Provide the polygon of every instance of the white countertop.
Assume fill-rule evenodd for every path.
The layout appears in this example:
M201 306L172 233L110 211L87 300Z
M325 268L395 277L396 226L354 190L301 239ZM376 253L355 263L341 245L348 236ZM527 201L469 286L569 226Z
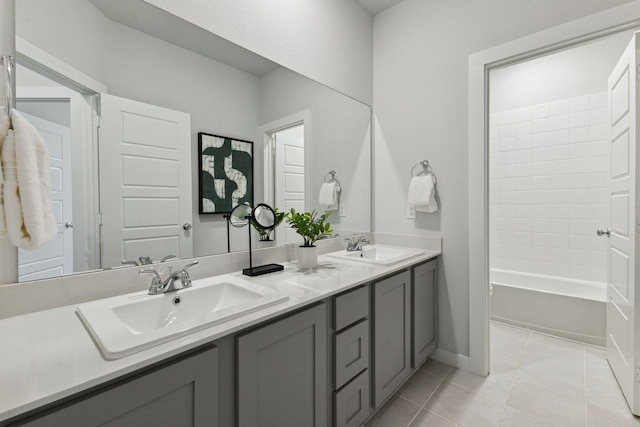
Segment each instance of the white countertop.
M346 290L440 255L439 251L426 250L424 255L390 266L381 266L333 259L320 255L318 268L311 270L300 270L295 263L283 263L285 271L250 278L239 272L233 274L266 287L284 291L290 296L288 301L168 342L114 361L108 361L104 359L76 314L76 305L67 306L0 320L0 422L129 373L257 324Z

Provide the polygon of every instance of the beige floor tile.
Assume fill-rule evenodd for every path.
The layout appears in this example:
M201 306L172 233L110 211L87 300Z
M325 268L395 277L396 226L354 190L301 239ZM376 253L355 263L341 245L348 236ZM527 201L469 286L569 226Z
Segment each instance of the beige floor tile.
M621 390L606 359L594 357L587 357L585 361L585 398L587 403L624 415L629 414L630 410L625 400Z
M494 400L479 395L448 382L444 382L423 408L442 417L461 425L477 427L488 426L496 426L499 420L504 405Z
M529 358L533 358L537 357L546 359L565 356L567 354L571 354L584 357L584 345L574 342L536 333L532 333L531 337L527 345L526 354Z
M522 329L516 328L493 322L492 321L490 332L490 352L491 372L507 372L516 369L526 349L527 343L532 333Z
M626 414L621 414L618 412L613 412L595 405L587 404L587 427L609 427L616 426L614 427L640 426L640 418L633 416L629 410Z
M492 373L486 377L479 376L469 372L455 368L452 369L445 380L461 387L497 401L501 403L505 403L508 397L514 378L514 371L510 371L505 373Z
M540 417L529 412L523 412L506 406L504 410L499 425L501 427L538 427L559 426L562 424L555 424L544 416Z
M561 356L556 354L555 357L550 353L549 358L543 358L538 355L532 357L527 354L521 362L515 377L526 383L535 384L561 395L578 400L584 400L584 370L585 362L583 356L570 353L563 353Z
M412 375L412 376L402 387L396 394L398 394L408 400L422 407L443 380L423 371L419 370Z
M449 420L444 419L438 415L431 412L425 410L421 410L410 424L410 427L454 427L458 425Z
M527 418L536 419L548 420L549 423L554 423L569 427L570 426L585 426L585 404L583 400L572 399L561 394L555 393L549 389L535 384L526 383L516 379L512 388L506 405L523 413Z
M437 361L433 359L428 359L425 363L421 365L420 370L424 371L438 378L444 378L448 373L451 368L452 367L441 362Z
M365 424L366 427L406 427L420 410L420 406L414 404L399 396L394 396L384 405L372 419Z

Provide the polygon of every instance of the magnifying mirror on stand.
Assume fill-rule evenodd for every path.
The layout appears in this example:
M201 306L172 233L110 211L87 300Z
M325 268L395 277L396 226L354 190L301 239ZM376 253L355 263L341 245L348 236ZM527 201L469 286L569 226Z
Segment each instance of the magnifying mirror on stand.
M238 205L232 210L228 218L228 223L239 229L249 224L251 219L259 226L264 229L269 230L275 228L275 211L268 204L260 203L253 209L247 204ZM250 267L243 269L243 274L249 276L255 276L283 270L284 266L277 264L268 264L254 267L252 264L252 252L251 227L248 227L249 243L249 259Z

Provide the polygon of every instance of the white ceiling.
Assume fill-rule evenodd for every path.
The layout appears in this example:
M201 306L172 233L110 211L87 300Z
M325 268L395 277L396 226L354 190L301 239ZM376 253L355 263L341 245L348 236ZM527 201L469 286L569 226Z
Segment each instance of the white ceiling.
M392 6L398 3L403 0L355 0L359 3L372 15L375 15Z

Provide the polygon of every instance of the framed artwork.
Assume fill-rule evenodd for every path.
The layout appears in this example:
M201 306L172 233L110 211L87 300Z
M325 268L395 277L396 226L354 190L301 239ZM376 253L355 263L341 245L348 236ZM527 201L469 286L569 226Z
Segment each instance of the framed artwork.
M200 132L198 136L199 192L199 214L221 214L230 213L233 208L239 204L247 203L253 207L253 142Z

